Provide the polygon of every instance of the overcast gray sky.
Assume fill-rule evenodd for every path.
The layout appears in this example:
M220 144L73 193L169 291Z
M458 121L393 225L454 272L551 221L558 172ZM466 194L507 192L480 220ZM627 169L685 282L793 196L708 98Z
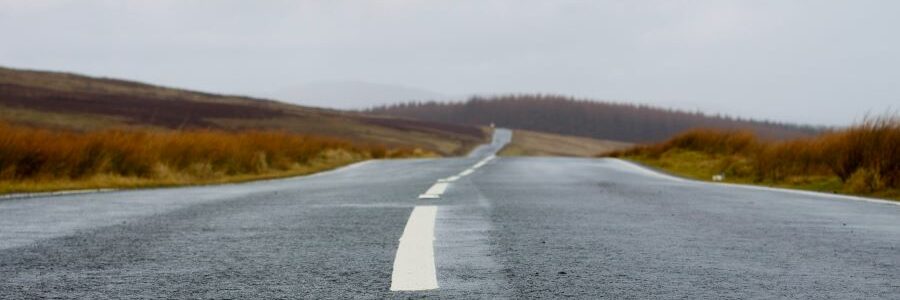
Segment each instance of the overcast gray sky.
M0 65L24 68L61 70L101 76L118 77L198 90L268 96L317 84L317 88L343 82L363 83L381 88L397 85L399 90L455 96L517 92L557 93L604 100L625 101L767 119L834 125L849 124L867 112L880 113L900 104L900 1L530 1L526 0L250 1L0 0ZM312 104L328 104L320 99L299 99Z

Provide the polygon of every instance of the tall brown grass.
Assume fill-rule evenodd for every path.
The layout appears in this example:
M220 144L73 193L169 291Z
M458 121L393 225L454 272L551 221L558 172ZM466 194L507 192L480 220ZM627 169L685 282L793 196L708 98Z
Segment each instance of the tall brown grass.
M34 128L0 123L0 182L71 180L77 180L99 175L105 175L135 178L157 178L176 177L199 179L251 174L264 174L269 172L286 171L321 160L340 158L345 161L378 158L410 156L416 154L418 150L408 149L389 149L383 146L357 144L344 140L327 137L300 135L277 131L259 131L231 132L207 130L172 131L144 130L111 130L91 132L80 132Z
M739 173L731 175L752 177L756 181L780 181L791 176L808 176L812 175L837 176L849 191L864 193L900 188L900 116L883 116L868 119L847 129L831 131L814 137L782 141L760 139L752 133L745 131L721 131L702 129L688 131L660 144L641 146L610 154L617 157L640 156L656 159L670 151L677 150L695 151L717 156L728 156L730 165L721 166L723 170Z

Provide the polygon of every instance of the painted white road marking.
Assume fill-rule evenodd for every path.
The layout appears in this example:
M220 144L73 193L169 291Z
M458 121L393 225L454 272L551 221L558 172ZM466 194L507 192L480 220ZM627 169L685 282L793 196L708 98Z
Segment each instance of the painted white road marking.
M623 166L627 167L642 174L678 182L688 182L688 180L655 171L629 161L619 159L611 158L611 160L618 163Z
M394 263L390 291L413 291L438 289L434 256L434 232L437 206L416 206L412 212L401 237Z
M392 274L391 291L416 291L438 289L434 252L434 232L437 206L416 206L412 212L404 230L395 258ZM483 166L496 157L494 154L484 158L471 167L454 176L440 179L424 193L419 195L419 199L438 199L447 189L449 185L464 176L470 175L478 168Z
M446 190L449 184L450 183L442 182L437 182L423 194L419 196L420 199L425 198L439 198Z
M454 176L442 179L439 179L438 182L453 182L459 179L461 177L457 175L458 176Z
M467 176L473 173L476 169L481 167L488 163L488 162L496 157L492 155L483 159L471 167L461 172L460 174L446 178L438 179L436 183L423 194L419 195L418 199L435 199L439 198L446 190L449 185L449 183L454 182L462 177Z
M712 182L701 182L703 183L717 185L721 185L746 189L770 191L819 197L856 201L862 201L874 203L897 205L900 205L900 202L896 201L869 198L847 195L831 194L820 192L800 190L787 189L771 187L738 184L734 183Z
M59 196L73 195L95 193L109 192L113 191L117 191L119 189L104 188L106 189L94 189L76 190L60 191L50 192L28 193L16 193L12 194L0 195L0 200L14 199L33 198Z
M894 201L846 195L829 194L820 192L799 190L760 186L738 184L734 183L712 182L695 181L676 177L658 172L625 160L617 159L612 160L648 175L667 179L675 181L699 184L705 184L726 186L747 189L770 191L827 198L869 202L874 203L900 205L900 202Z
M469 169L477 169L483 166L496 157L494 154L483 159L477 163L472 167Z

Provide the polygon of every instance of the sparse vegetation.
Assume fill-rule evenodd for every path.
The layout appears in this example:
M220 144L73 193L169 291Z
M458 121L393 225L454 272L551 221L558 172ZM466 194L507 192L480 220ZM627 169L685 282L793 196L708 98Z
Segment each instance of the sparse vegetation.
M689 131L660 144L640 146L610 154L611 156L632 159L686 176L709 180L713 174L724 174L728 181L760 184L900 199L900 116L885 116L870 119L846 129L828 132L812 137L781 141L762 139L748 131L722 131L701 129Z
M430 155L425 150L406 148L387 148L383 146L358 144L335 138L293 134L281 131L253 131L231 132L211 130L188 130L180 131L137 129L127 130L107 130L87 132L43 129L0 123L0 193L39 191L61 189L115 187L137 187L228 182L304 174L371 158L389 158Z

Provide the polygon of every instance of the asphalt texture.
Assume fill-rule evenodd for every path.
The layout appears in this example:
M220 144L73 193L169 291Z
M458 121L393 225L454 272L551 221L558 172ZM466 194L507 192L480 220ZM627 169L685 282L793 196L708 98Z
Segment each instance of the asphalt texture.
M103 299L108 298L336 298L547 298L624 299L733 298L900 299L900 209L898 205L736 187L667 178L618 160L569 158L498 158L451 184L440 199L416 199L438 179L455 175L501 147L510 133L500 129L493 142L462 158L371 161L312 176L229 185L108 192L37 198L0 200L0 299L55 298ZM390 292L392 264L406 222L415 205L438 205L434 246L439 289L416 292Z

